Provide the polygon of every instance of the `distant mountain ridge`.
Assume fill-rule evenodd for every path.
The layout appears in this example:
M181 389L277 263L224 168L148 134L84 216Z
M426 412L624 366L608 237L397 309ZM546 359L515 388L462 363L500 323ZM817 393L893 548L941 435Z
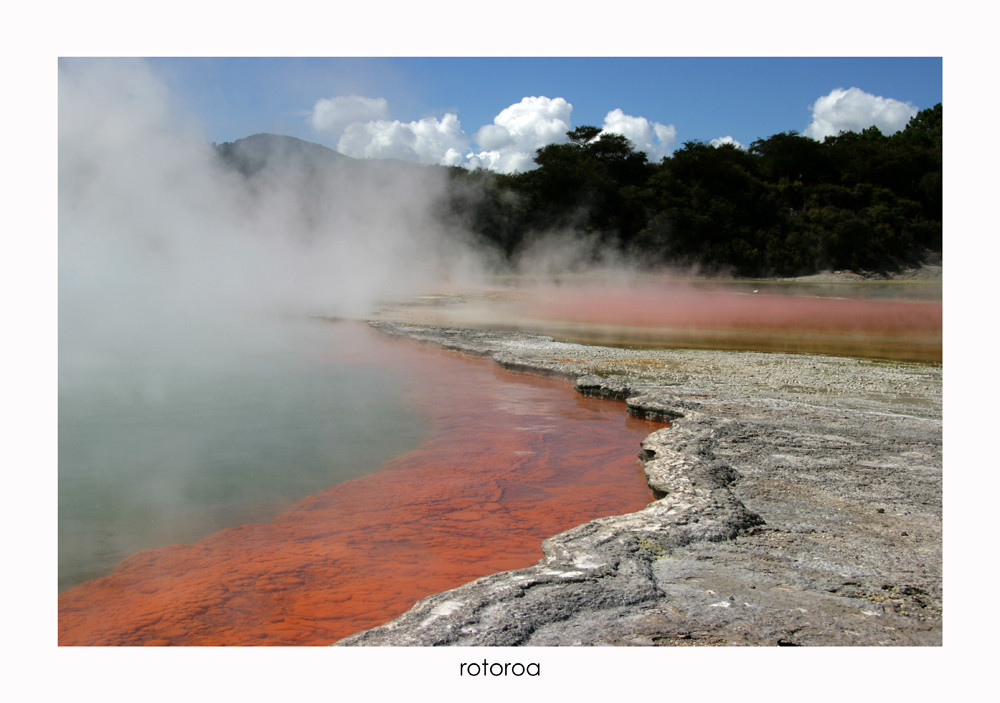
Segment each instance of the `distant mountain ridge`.
M320 144L299 139L294 137L267 133L259 133L231 142L227 142L215 145L216 152L224 163L248 177L270 167L289 167L313 171L339 165L356 160Z
M584 125L566 134L569 141L551 143L537 150L534 169L511 174L377 158L354 159L318 144L272 134L260 134L216 147L223 161L246 176L251 190L277 186L308 200L317 213L355 202L410 203L416 217L432 216L435 226L461 230L508 262L515 262L561 232L573 238L574 256L595 264L610 256L637 260L650 267L665 265L742 277L790 277L816 274L825 270L894 273L940 259L942 250L943 182L943 108L940 103L917 114L902 131L886 137L876 126L817 141L792 131L753 141L748 148L691 141L654 164L625 137ZM331 193L351 193L332 205Z
M387 170L406 173L431 170L447 170L444 166L415 163L393 158L367 158L359 159L345 155L323 145L294 137L269 133L260 133L215 145L216 153L226 165L249 177L265 170L289 171L317 175L325 171L349 168L378 173Z

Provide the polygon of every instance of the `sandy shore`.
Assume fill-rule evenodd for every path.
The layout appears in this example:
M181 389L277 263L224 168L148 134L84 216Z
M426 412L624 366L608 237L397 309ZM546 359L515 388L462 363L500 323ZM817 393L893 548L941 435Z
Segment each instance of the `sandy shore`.
M510 369L566 378L581 393L621 398L632 415L672 418L672 427L650 434L639 449L649 484L661 498L639 512L595 520L544 541L544 559L532 567L489 576L425 599L391 623L341 640L347 645L941 645L942 624L942 410L940 366L820 356L719 351L627 349L565 343L531 334L378 322L380 330L487 357Z

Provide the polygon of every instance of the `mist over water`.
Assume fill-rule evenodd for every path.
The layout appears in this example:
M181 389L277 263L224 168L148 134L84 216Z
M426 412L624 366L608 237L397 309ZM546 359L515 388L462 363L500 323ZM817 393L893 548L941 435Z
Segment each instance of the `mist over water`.
M177 327L187 333L184 343L200 341L225 319L229 336L248 314L321 312L345 316L363 316L377 297L414 291L471 268L473 258L434 222L433 206L446 185L440 169L317 167L276 154L267 168L249 178L225 166L191 121L179 113L166 92L141 61L83 60L60 63L59 177L61 334L74 334L73 342L152 339L165 344ZM259 318L242 330L259 335Z
M273 516L276 507L378 466L380 462L415 445L423 435L421 420L397 396L398 377L364 362L365 337L306 319L314 314L363 319L380 296L408 294L475 268L462 242L435 225L432 207L445 184L441 170L354 168L297 163L290 155L274 154L267 167L249 177L225 166L194 120L181 112L164 86L140 60L61 60L59 67L59 515L61 587L105 572L130 551L159 544L193 540L220 527Z
M488 254L471 246L460 224L439 222L437 209L448 187L446 169L393 162L362 162L331 153L324 160L306 155L289 140L256 141L268 149L248 155L256 167L246 172L227 163L142 60L83 59L59 63L59 518L61 587L107 572L120 558L142 547L195 539L221 527L267 518L291 501L368 470L421 441L422 421L398 396L399 377L368 361L370 340L343 327L317 323L312 316L366 319L386 300L451 290L463 304L441 305L437 298L423 311L408 302L400 317L448 324L504 326L607 343L676 344L695 333L693 344L748 328L756 345L763 329L783 343L826 314L833 321L819 332L835 340L853 334L867 338L919 309L796 300L758 286L721 292L671 281L692 272L655 272L636 278L636 262L577 232L532 232L533 239L510 268L500 272ZM889 340L897 347L930 335L929 347L940 356L940 307L922 305L919 320ZM487 306L464 292L507 288Z
M228 526L270 520L300 498L376 470L383 462L420 444L429 429L423 417L406 403L406 376L398 370L364 361L377 338L359 323L300 323L295 349L251 353L219 359L180 361L160 356L127 359L112 356L82 372L76 367L61 368L59 415L59 590L107 573L122 559L139 550L167 544L190 543Z

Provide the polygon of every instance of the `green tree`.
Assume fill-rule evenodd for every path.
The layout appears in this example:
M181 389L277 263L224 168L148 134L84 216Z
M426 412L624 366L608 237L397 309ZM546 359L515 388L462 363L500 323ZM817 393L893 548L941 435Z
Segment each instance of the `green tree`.
M829 179L830 165L823 145L815 140L792 131L777 134L765 139L757 140L751 143L748 152L758 160L757 170L762 178L773 183L785 181L792 183L812 184Z
M653 219L651 230L644 233L642 241L659 240L664 247L662 255L665 260L688 265L698 264L711 268L730 269L741 275L760 275L771 269L766 253L773 245L771 240L782 235L779 213L775 206L777 190L757 177L755 156L730 144L715 147L701 142L688 142L662 163L663 173L653 180L657 202L666 216Z
M605 133L593 126L581 126L568 133L569 143L546 145L537 151L535 159L538 168L523 175L518 184L530 203L533 229L578 229L585 233L598 235L607 242L620 246L632 239L644 224L646 212L644 185L650 174L650 167L645 154L636 150L629 140L622 135Z
M536 153L534 170L509 176L479 172L455 174L450 210L505 255L512 258L533 234L551 230L577 231L629 251L647 262L687 264L748 275L794 275L814 272L823 268L886 269L918 261L926 250L941 251L942 113L940 104L916 114L904 130L888 137L875 127L830 137L820 143L790 131L754 141L746 151L729 144L717 148L701 142L687 142L671 156L653 165L623 135L607 134L593 126L581 126L567 133L568 142L543 146Z

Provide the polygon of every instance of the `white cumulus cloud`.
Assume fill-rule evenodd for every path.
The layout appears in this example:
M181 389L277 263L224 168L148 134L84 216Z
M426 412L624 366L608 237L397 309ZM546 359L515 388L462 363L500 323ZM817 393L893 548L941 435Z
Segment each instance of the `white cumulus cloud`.
M710 146L717 147L715 148L728 144L730 144L741 150L745 150L744 145L736 140L730 135L714 139L709 142Z
M463 153L467 150L469 141L461 126L457 115L448 112L440 119L429 117L406 123L395 120L377 120L365 122L355 122L347 126L338 142L337 151L356 158L393 158L427 164L458 165L462 160Z
M623 135L631 141L637 150L645 152L650 158L657 160L672 153L677 134L674 125L666 125L656 122L649 122L645 117L637 117L625 114L621 109L617 108L607 113L605 117L602 131L606 133L614 133Z
M481 127L471 140L462 129L457 114L449 113L440 118L430 117L410 122L389 119L389 106L386 99L355 96L341 96L318 100L309 116L309 122L316 131L336 141L338 152L357 158L392 158L421 163L486 169L504 173L524 172L535 167L534 158L539 147L567 141L566 133L572 129L571 115L573 106L562 97L528 96L500 111L491 123ZM670 155L677 138L676 127L625 114L621 109L613 109L604 118L603 132L622 134L652 159Z
M827 95L817 99L811 107L813 120L802 134L817 140L822 140L828 136L834 136L843 131L853 131L858 132L872 126L878 127L881 132L888 135L903 129L911 118L917 114L918 108L910 103L873 95L855 87L847 89L837 88Z
M339 138L348 126L354 123L388 119L389 115L388 101L384 98L374 98L352 95L321 99L316 102L309 116L309 123L316 131L333 138Z
M553 99L543 96L530 96L502 110L494 119L493 124L483 126L473 137L482 150L468 155L468 165L509 173L530 169L537 149L548 144L566 141L565 133L571 129L570 117L573 106L560 96Z

